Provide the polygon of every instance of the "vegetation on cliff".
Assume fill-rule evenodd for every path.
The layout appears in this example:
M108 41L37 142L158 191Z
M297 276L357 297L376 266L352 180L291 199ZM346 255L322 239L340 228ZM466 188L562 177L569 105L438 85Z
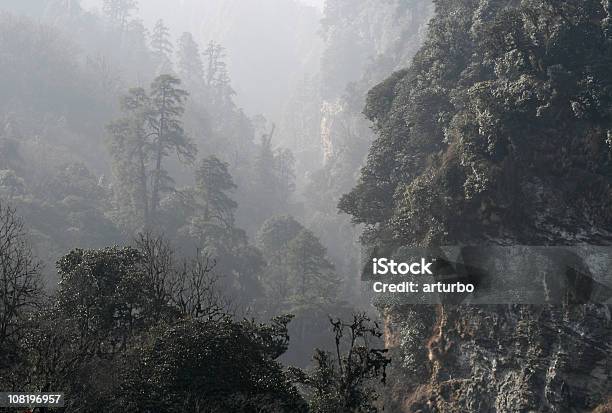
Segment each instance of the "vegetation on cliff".
M368 225L367 239L375 242L393 242L416 245L476 242L546 244L609 240L612 166L611 111L612 90L608 68L612 51L609 3L597 1L574 2L540 1L440 1L436 2L437 14L430 24L428 38L409 68L397 72L369 92L365 113L374 123L378 137L372 146L357 186L340 201L340 208L353 216L354 221Z

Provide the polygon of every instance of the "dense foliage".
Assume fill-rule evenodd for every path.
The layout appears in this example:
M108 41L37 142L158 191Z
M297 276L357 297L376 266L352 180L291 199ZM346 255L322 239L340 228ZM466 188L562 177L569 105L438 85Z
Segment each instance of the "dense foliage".
M365 228L361 241L378 254L407 246L478 245L609 245L612 238L612 147L610 143L612 92L609 68L612 55L611 10L609 1L507 0L435 0L436 13L430 22L427 38L409 66L392 74L369 91L364 113L373 122L376 135L356 186L339 201L339 207ZM610 391L609 378L591 378L587 360L605 363L611 358L608 350L600 351L596 341L576 339L561 332L568 327L583 337L610 337L609 305L583 305L535 306L525 305L459 306L447 303L436 306L402 306L382 301L378 303L384 315L392 354L403 361L392 366L394 381L385 406L402 411L446 412L467 411L526 411L565 410L605 411ZM567 362L557 363L559 353L569 354ZM519 332L524 325L530 325L524 336ZM583 398L578 388L587 389Z
M288 412L377 411L372 403L378 398L370 383L384 376L384 369L390 361L381 350L369 347L371 339L380 338L380 331L363 315L356 315L352 323L332 320L337 356L316 350L317 368L311 373L293 367L289 375L277 360L287 351L289 343L288 325L293 315L276 316L268 323L234 317L219 291L212 263L197 256L190 259L177 259L169 242L145 233L131 246L91 250L75 249L56 262L60 279L57 293L45 299L40 288L38 267L34 261L19 219L10 208L0 207L0 257L3 264L0 274L0 384L6 391L60 391L65 393L66 406L59 411L94 411L103 406L113 411L178 412L189 410L204 412ZM308 404L295 386L296 381L315 389L314 393L307 392ZM341 341L345 329L350 332L347 352Z
M234 411L305 411L306 405L275 360L286 351L288 343L287 326L291 316L278 317L270 325L249 321L236 321L226 313L218 296L209 294L215 285L210 266L205 263L176 262L163 240L144 235L134 247L116 247L99 250L75 250L60 259L57 264L60 280L57 295L47 302L37 297L36 270L28 260L14 270L15 279L1 278L2 291L11 287L19 290L18 301L6 301L11 297L2 293L2 334L0 338L4 356L0 368L0 382L6 390L65 391L68 409L91 411L102 405L113 406L113 410L129 409L135 411L182 411L187 408L202 411L216 411L221 407ZM12 250L2 251L3 260L28 258L29 250L18 232L0 232L2 240L11 242ZM2 209L2 218L19 228L19 222L10 210ZM94 368L96 375L88 374Z
M606 1L569 2L535 1L437 1L438 16L432 21L427 41L407 70L399 71L369 92L366 114L374 123L379 136L372 146L358 186L341 200L340 207L369 228L367 237L375 242L414 244L469 242L475 236L496 243L529 243L576 242L581 240L602 241L610 238L610 188L612 153L610 142L610 106L612 95L608 66L612 50L609 26L611 9Z
M373 347L373 342L383 334L377 323L373 322L363 314L356 314L349 323L342 320L330 320L335 334L335 354L328 352L317 350L314 357L315 367L309 374L299 371L292 371L296 376L297 381L306 388L311 400L311 411L318 413L352 412L357 413L376 413L382 405L375 386L386 383L386 369L391 361L386 354L388 350Z

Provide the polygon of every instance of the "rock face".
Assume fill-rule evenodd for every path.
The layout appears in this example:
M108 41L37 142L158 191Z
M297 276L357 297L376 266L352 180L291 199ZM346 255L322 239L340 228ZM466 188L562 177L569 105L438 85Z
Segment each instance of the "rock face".
M338 100L335 102L323 102L321 106L321 120L320 131L321 143L323 150L323 162L328 163L333 158L334 144L334 138L339 132L342 125L338 116L343 111L342 102Z
M336 161L341 157L341 162L352 161L349 165L351 175L356 171L373 136L368 123L362 113L364 99L368 89L383 79L391 72L408 65L421 44L433 9L431 0L333 0L327 2L325 16L322 22L325 42L321 68L321 88L322 92L320 137L323 149L324 165ZM353 154L357 159L345 159Z
M435 0L436 12L430 23L428 36L409 68L395 73L370 91L365 111L377 132L357 186L340 200L340 208L366 227L362 238L367 247L380 251L410 247L513 245L548 246L591 245L612 246L612 85L608 62L612 51L612 7L609 1L491 0ZM512 305L459 307L446 304L437 306L380 306L385 320L387 345L393 349L393 370L389 382L387 412L605 412L612 393L610 365L612 361L610 306L596 304L545 306Z
M385 319L386 343L391 349L394 358L393 383L388 392L387 404L391 412L458 412L591 412L598 408L602 410L612 392L612 326L609 309L605 306L583 305L557 307L517 306L478 307L416 306L387 310Z

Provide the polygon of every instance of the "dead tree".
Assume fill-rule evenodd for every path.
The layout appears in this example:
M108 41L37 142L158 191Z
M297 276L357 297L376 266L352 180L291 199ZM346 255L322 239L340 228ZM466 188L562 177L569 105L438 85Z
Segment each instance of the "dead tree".
M27 239L22 220L15 214L15 210L11 207L0 204L0 354L9 355L25 326L25 315L35 307L42 295L40 271L40 262L34 258L32 251ZM0 360L0 364L5 360Z

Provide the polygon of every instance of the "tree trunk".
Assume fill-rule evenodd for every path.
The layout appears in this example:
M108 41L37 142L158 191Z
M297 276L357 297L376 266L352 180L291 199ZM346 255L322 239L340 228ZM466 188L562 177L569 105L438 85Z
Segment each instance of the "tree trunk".
M156 164L154 174L154 181L152 191L151 214L151 218L155 220L158 205L160 200L159 197L161 174L161 169L163 153L163 148L165 136L165 126L166 104L166 91L163 89L162 101L160 109L160 119L157 137L157 143Z

